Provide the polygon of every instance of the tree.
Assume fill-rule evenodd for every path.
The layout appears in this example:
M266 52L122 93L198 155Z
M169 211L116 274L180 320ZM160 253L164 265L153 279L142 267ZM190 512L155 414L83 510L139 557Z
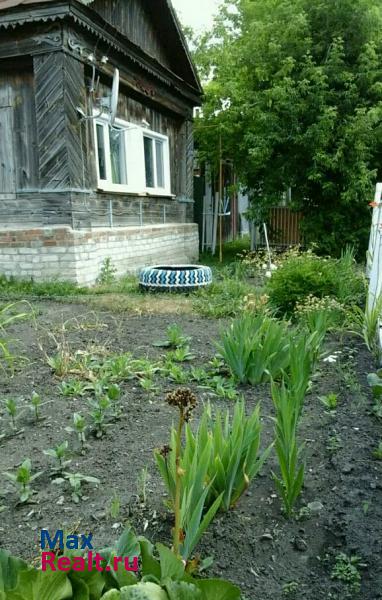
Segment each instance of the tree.
M217 161L220 135L222 139L224 154L234 161L240 180L250 191L252 216L263 219L268 207L275 204L288 188L292 189L293 207L303 212L303 228L306 241L318 243L322 252L337 254L346 243L354 244L361 250L365 249L370 223L368 203L372 198L374 185L382 171L382 11L378 0L225 0L212 32L208 32L195 41L195 57L205 81L205 100L202 117L196 121L196 134L201 156L214 165ZM222 111L223 99L230 101Z

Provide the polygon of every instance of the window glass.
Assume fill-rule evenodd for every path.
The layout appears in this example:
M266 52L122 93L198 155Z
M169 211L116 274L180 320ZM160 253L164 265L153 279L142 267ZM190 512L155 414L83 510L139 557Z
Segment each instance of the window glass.
M97 124L96 128L97 134L98 161L99 171L99 177L102 181L107 179L106 172L105 149L105 143L104 126L101 124Z
M144 136L144 148L145 160L146 182L146 186L151 188L155 187L154 174L154 163L153 146L153 142L152 138Z
M113 128L109 128L110 148L111 169L112 175L112 184L127 184L126 158L125 153L125 143L124 132L119 129Z
M157 188L165 188L164 175L164 163L163 150L164 146L163 141L159 140L155 140L156 152L156 160L157 182Z

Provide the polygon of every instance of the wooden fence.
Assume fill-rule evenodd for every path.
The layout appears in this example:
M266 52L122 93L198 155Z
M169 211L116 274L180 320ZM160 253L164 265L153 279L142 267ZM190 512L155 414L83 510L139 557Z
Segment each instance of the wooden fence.
M302 244L302 239L300 227L302 216L301 212L294 212L287 207L273 207L270 211L268 226L269 232L269 240L271 245L274 246L284 247Z

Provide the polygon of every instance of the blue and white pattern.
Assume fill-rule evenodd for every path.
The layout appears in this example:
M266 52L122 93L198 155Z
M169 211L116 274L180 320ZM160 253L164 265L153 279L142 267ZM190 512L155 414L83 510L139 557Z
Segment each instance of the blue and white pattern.
M198 265L169 265L167 266L153 266L147 267L141 270L139 278L140 287L147 290L168 291L191 291L200 287L207 286L212 283L212 272L209 267Z

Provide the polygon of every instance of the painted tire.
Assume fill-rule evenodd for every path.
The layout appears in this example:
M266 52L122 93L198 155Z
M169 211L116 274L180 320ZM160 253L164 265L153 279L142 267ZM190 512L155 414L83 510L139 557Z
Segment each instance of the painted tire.
M139 280L140 288L144 290L161 291L190 291L212 284L212 272L209 267L198 265L167 265L165 266L152 266L142 269L140 273Z

